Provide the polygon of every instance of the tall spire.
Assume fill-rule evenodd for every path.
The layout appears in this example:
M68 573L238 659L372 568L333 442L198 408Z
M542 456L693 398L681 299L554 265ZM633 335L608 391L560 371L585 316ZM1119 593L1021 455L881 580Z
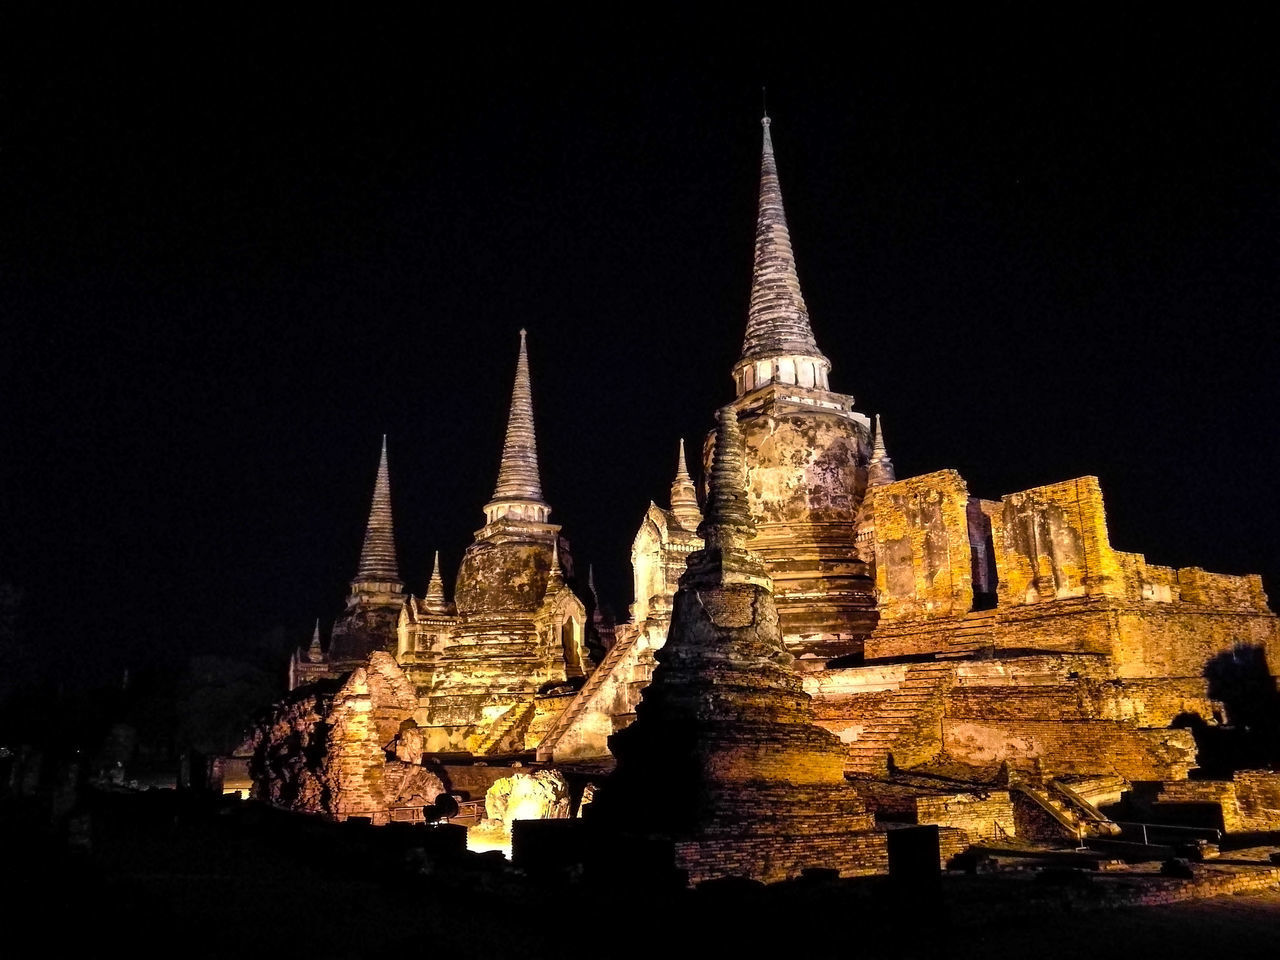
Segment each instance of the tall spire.
M894 466L887 452L884 441L882 428L879 413L875 419L875 433L871 455L868 467L868 486L876 486L894 482L895 478Z
M387 442L384 434L372 503L357 572L353 582L400 583L395 550L387 457Z
M534 518L545 520L549 511L543 499L538 464L525 330L521 329L517 366L498 479L493 498L485 509L490 521L512 512L505 507L513 501L535 504L542 508Z
M672 484L670 500L672 512L683 527L689 530L696 530L702 519L701 512L698 506L696 489L689 475L686 463L684 438L680 438L679 452L676 476Z
M759 203L750 304L742 354L734 370L740 394L771 380L825 388L830 363L816 345L800 286L783 204L770 130L771 119L766 115L762 118L763 138ZM779 358L801 358L799 364L794 359L783 369L775 369L772 364L758 376L754 370L750 387L743 380L739 371L760 361ZM803 370L806 361L812 366Z

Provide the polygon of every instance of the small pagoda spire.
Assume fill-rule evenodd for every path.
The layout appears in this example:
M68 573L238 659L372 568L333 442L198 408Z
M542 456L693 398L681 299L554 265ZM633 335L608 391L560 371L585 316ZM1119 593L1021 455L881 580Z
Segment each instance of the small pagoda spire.
M893 464L887 452L884 441L880 415L877 413L875 420L875 430L872 450L868 468L868 486L878 486L893 482L896 478Z
M742 354L733 371L739 395L772 380L826 389L830 363L817 347L800 285L783 204L770 130L771 120L767 114L762 119L762 155L758 215L749 310ZM753 368L750 379L743 376L747 367L756 367L758 361L790 357L784 365L767 365L768 369L758 372Z
M320 624L319 618L317 618L315 624L313 635L307 652L306 659L312 663L320 662L324 659L321 641Z
M676 475L671 488L671 511L682 526L689 530L696 530L702 519L701 512L698 505L696 489L689 475L686 462L684 438L680 438L679 451Z
M599 597L594 577L594 564L588 563L587 585L590 596L596 601L598 607Z
M565 583L559 557L558 547L559 537L557 536L553 541L553 546L548 581L548 592L556 588L562 587Z
M498 479L493 498L486 507L486 513L490 521L511 513L510 505L514 503L533 504L543 509L533 511L533 515L526 518L545 520L550 511L543 498L537 455L527 347L527 332L521 328L517 366Z
M395 549L387 456L387 440L384 434L372 502L358 569L353 583L381 583L401 585L399 575Z
M442 613L447 612L448 606L443 582L440 572L440 560L438 549L434 555L432 571L424 595L423 608L430 613Z
M697 532L704 542L704 548L690 555L685 573L679 583L697 586L720 585L731 582L750 583L772 589L772 584L762 562L747 550L747 542L754 536L755 528L747 503L744 446L736 412L730 404L716 411L717 425L705 513Z

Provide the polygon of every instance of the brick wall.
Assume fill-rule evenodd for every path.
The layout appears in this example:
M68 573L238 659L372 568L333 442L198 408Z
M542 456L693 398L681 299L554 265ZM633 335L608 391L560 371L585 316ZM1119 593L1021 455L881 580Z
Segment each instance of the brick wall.
M1026 719L990 720L983 718L946 718L942 721L944 753L956 761L982 766L1006 761L1015 767L1028 768L1038 764L1042 772L1049 775L1064 773L1114 773L1131 780L1182 779L1195 764L1195 744L1189 730L1145 730L1126 723L1096 720Z
M1012 606L1049 600L1102 594L1123 597L1124 583L1119 560L1109 542L1100 487L1096 477L1083 477L1009 494L1002 498L1000 513L992 515L992 534L999 580L999 605Z
M842 877L863 876L888 873L887 841L884 833L868 831L854 834L833 834L787 839L781 843L777 837L759 837L712 839L675 843L677 867L688 872L690 883L696 883L722 876L746 876L770 883L798 877L805 868L817 867L837 870Z
M979 840L1002 839L1016 835L1013 805L1008 791L992 791L983 795L966 793L941 796L917 796L915 803L916 811L915 822L919 824L934 824L960 830L971 844Z
M882 600L882 617L892 620L958 616L968 612L973 606L971 550L966 512L969 500L967 485L955 470L945 470L872 488L871 494L875 533L876 585Z
M1162 783L1155 799L1162 804L1210 803L1221 806L1223 827L1227 833L1267 832L1280 830L1280 771L1238 771L1231 780L1202 780Z

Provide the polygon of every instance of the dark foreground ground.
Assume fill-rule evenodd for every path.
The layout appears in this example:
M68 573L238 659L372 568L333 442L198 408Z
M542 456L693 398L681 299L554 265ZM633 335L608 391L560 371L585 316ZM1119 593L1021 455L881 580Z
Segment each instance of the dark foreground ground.
M1116 878L946 875L936 889L902 889L887 881L799 882L760 889L733 882L689 892L627 881L625 871L609 880L519 875L491 857L469 855L444 863L424 853L411 832L340 827L284 816L250 806L185 801L171 793L90 797L69 832L46 830L19 808L6 808L0 821L13 891L5 898L9 932L24 929L62 956L73 950L126 951L148 956L439 957L655 957L710 956L998 957L1016 953L1034 957L1217 958L1275 957L1280 949L1280 891L1269 891L1156 906L1108 907L1117 895L1160 886L1157 877Z

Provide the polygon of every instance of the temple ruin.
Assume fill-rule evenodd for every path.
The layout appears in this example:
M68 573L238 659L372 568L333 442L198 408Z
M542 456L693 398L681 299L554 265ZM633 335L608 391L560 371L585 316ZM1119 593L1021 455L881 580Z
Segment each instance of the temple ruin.
M451 789L449 764L517 762L589 778L595 819L633 833L666 836L691 880L733 874L778 880L825 862L847 875L885 870L884 827L890 822L939 825L945 854L983 837L1104 834L1116 827L1099 809L1114 802L1218 802L1227 823L1280 827L1280 778L1254 748L1215 751L1230 733L1265 733L1277 712L1280 629L1258 578L1160 566L1111 546L1100 482L1083 476L985 500L953 469L898 479L880 421L831 388L832 363L819 348L798 282L769 123L765 117L750 310L741 354L731 371L735 392L702 445L702 489L690 474L682 440L668 506L648 505L633 543L634 598L628 622L606 625L544 498L537 457L525 333L521 339L499 479L448 600L438 558L423 596L404 595L395 557L385 437L365 541L347 605L324 647L321 626L290 663L291 692L249 742L259 795L274 803L338 818L359 814L382 823ZM679 819L660 812L659 793L680 790ZM570 815L563 791L546 802L547 816Z

